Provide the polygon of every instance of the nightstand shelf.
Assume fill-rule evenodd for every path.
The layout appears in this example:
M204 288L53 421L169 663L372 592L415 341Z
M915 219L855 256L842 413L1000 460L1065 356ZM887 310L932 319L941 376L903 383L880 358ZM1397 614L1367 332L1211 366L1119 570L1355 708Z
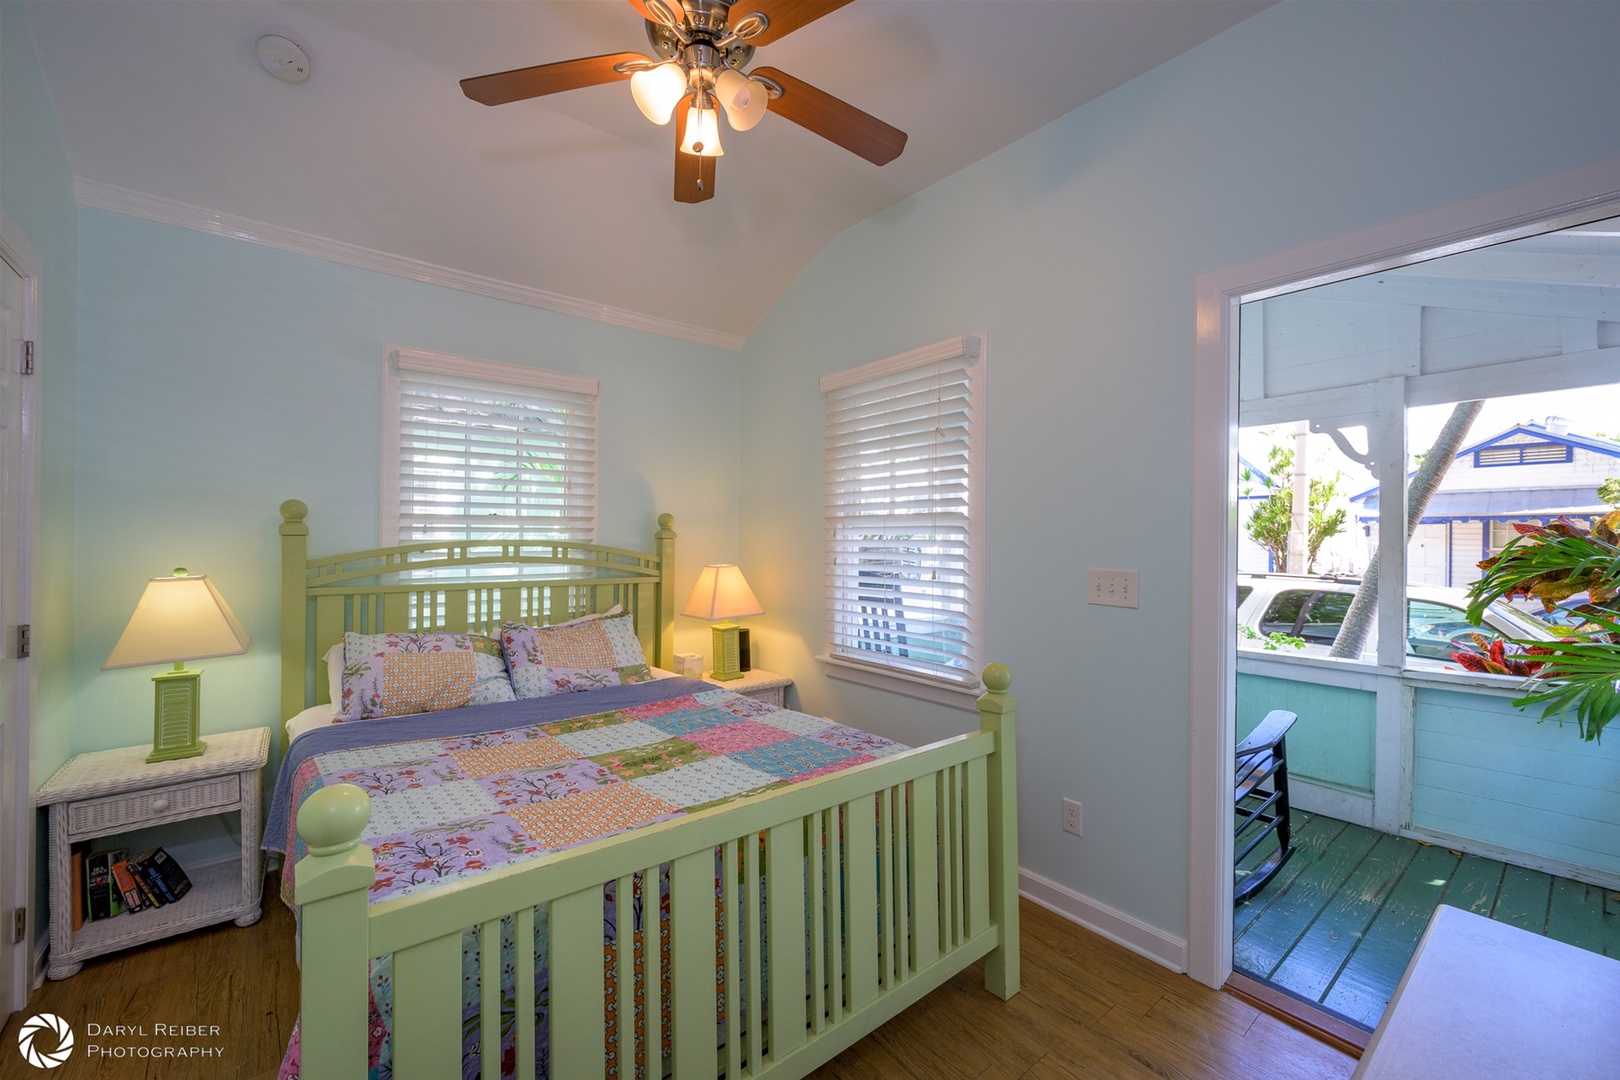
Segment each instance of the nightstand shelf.
M262 886L260 774L267 758L270 733L267 727L208 736L206 753L197 757L147 764L148 745L77 755L62 766L37 794L35 804L50 810L50 951L47 974L57 980L76 974L85 959L228 920L247 926L259 918ZM219 815L237 815L236 856L182 866L193 886L181 899L163 906L84 923L79 930L72 929L72 845Z
M727 689L747 697L780 707L785 707L785 690L793 685L792 678L758 668L754 668L737 679L729 680L716 680L707 671L703 677L705 681L716 687Z

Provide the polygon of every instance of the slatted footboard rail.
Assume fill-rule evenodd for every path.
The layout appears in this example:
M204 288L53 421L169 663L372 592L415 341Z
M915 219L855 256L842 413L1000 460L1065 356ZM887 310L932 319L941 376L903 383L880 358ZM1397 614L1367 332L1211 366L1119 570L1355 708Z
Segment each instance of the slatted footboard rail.
M516 1019L536 1016L535 963L548 964L549 1076L557 1080L602 1077L616 1058L620 1078L634 1077L638 1003L652 1078L796 1078L814 1069L983 956L987 989L1006 999L1019 991L1014 701L1005 665L985 669L981 730L769 793L395 900L366 905L374 873L370 848L358 842L370 808L361 789L340 784L314 793L299 811L297 827L311 851L295 868L296 900L302 907L302 1075L309 1080L365 1075L368 1050L368 964L374 957L393 956L393 1069L399 1079L460 1076L463 1056L462 935L475 927L480 941L480 1072L484 1080L500 1078L502 1024L516 1031L516 1077L537 1075L537 1024ZM548 954L517 948L512 1000L504 1000L499 941L504 919L519 943L534 941L537 920L545 920ZM617 926L617 998L625 1012L606 1006L605 913ZM637 874L647 912L643 970L636 972L630 942ZM656 931L667 927L669 1000L663 1001L664 954ZM668 920L657 920L661 878L668 881Z

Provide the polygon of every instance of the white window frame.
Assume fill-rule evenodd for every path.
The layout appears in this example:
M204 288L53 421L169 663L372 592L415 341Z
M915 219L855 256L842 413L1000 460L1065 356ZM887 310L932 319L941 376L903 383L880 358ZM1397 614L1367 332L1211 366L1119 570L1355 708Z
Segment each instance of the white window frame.
M531 395L537 391L565 396L588 396L596 406L600 393L600 380L527 366L397 347L388 351L383 368L382 448L380 537L384 548L424 539L407 536L402 528L400 484L402 446L401 439L402 371L443 376L486 384L495 391L505 387ZM585 526L554 537L592 543L596 539L599 466L599 418L594 409L582 428L589 440L585 485L589 500L588 513L574 515L576 522Z
M983 663L987 561L985 557L988 364L983 332L956 337L821 378L820 387L827 405L826 593L827 644L819 656L829 676L970 710L979 688L979 672ZM966 403L967 443L966 522L960 594L965 610L961 621L964 643L963 667L947 668L839 645L840 594L835 583L839 502L834 480L834 394L861 386L878 387L883 380L933 366L964 362L967 380Z

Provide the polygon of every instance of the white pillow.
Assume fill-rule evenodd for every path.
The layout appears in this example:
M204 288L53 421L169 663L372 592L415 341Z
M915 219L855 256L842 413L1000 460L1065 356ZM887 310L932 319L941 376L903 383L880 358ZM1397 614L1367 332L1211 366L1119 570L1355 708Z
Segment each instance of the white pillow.
M337 708L336 704L323 704L306 709L287 721L285 727L290 742L308 731L329 726L335 722Z
M327 667L328 682L331 703L341 704L343 691L343 674L345 658L344 642L340 640L327 650L322 659Z

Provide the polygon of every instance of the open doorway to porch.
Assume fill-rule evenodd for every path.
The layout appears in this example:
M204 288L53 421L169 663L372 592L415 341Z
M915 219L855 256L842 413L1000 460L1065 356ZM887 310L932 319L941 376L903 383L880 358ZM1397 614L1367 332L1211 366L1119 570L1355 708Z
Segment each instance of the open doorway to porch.
M1561 521L1588 530L1620 501L1620 219L1599 220L1248 302L1239 309L1235 535L1233 539L1235 738L1241 740L1279 710L1292 714L1280 775L1238 804L1231 967L1353 1034L1376 1025L1436 905L1446 903L1602 953L1620 954L1620 745L1582 741L1575 726L1542 721L1540 706L1520 707L1527 673L1510 660L1526 641L1557 641L1581 621L1567 606L1494 602L1470 620L1468 587L1521 526ZM1255 822L1284 816L1289 822L1248 845ZM1277 867L1261 886L1245 880Z

